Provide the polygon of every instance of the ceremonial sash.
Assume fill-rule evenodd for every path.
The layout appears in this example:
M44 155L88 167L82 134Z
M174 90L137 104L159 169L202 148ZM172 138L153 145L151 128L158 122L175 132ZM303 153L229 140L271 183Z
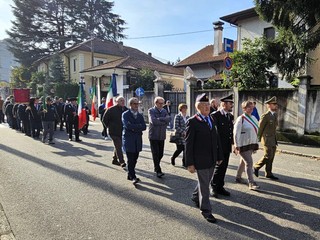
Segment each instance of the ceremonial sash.
M247 114L243 114L242 117L242 118L252 125L257 135L259 127L258 126L254 120L248 115Z

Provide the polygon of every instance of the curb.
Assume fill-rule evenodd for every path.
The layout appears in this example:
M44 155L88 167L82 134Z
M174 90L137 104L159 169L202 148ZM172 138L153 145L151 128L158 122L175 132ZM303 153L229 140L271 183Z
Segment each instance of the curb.
M0 202L0 240L15 240L15 237L11 230L11 227L5 214L3 207Z
M312 155L301 153L299 153L291 151L278 149L277 152L279 153L283 153L285 154L299 156L306 157L314 159L320 161L320 156Z

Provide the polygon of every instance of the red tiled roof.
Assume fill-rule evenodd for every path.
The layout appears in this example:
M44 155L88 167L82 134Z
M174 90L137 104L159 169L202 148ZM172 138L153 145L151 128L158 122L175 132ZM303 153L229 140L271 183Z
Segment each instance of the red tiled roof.
M175 67L183 67L187 66L194 65L211 62L219 62L224 60L224 59L227 55L226 53L222 53L217 56L213 56L213 45L208 45L202 49L176 64Z
M208 45L197 52L188 57L177 64L176 63L175 67L183 67L188 66L201 64L206 63L219 62L223 61L227 54L226 52L220 53L219 55L215 56L213 56L213 49L214 45ZM237 47L237 41L234 41L234 49L238 48Z

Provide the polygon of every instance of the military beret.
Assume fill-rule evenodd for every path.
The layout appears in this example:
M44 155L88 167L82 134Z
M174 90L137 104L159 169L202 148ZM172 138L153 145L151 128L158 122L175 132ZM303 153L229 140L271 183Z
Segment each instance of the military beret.
M273 97L269 99L266 101L265 100L265 104L277 104L277 100L276 96L273 96Z
M46 97L46 102L51 101L51 97L47 96L49 97Z
M219 101L224 102L234 102L233 99L233 94L231 94L225 97L219 99L221 100Z
M204 93L199 95L198 95L196 99L196 102L209 102L209 99L206 93Z
M70 100L68 101L77 101L77 97L73 97L68 99Z

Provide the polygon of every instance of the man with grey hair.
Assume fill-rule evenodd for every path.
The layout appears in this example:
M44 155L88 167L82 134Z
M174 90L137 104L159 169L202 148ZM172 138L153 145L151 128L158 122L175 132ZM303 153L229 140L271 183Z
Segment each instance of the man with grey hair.
M106 110L102 118L102 122L104 126L104 127L109 129L109 134L113 142L114 146L114 154L112 164L116 165L120 165L122 168L126 167L126 164L124 160L122 149L122 132L123 128L122 121L122 113L126 111L127 109L125 106L125 101L124 97L120 96L119 95L116 99L116 104Z
M197 96L195 106L198 113L189 119L187 123L186 136L186 162L187 168L190 173L197 173L198 179L198 183L193 193L192 201L199 207L203 216L207 221L213 223L217 221L212 214L212 209L209 198L210 193L209 186L214 172L215 164L222 164L223 156L217 130L216 125L213 119L210 115L210 106L208 96L204 93Z
M166 128L171 119L167 112L163 107L164 103L164 99L161 97L155 97L154 102L155 106L148 110L149 126L149 136L150 146L152 154L154 165L154 170L156 173L157 177L161 178L164 174L161 169L160 162L163 156L164 150L164 145L166 137Z

